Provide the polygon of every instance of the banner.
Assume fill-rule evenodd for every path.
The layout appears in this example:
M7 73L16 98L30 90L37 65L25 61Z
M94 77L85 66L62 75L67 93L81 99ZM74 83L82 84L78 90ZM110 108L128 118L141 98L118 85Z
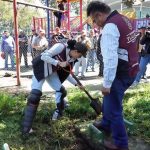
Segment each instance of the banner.
M144 18L140 19L136 19L132 20L134 26L136 30L137 30L142 27L145 27L150 26L150 18Z

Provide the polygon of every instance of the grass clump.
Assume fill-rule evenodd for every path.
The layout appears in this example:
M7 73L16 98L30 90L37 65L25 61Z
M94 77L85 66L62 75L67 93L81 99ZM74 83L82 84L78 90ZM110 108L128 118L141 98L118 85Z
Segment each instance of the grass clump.
M127 119L133 122L134 123L133 134L134 135L140 137L149 143L150 143L150 127L149 129L150 123L150 91L150 85L148 84L143 84L133 89L130 89L126 94L124 100L125 100L124 105L124 111L126 119Z

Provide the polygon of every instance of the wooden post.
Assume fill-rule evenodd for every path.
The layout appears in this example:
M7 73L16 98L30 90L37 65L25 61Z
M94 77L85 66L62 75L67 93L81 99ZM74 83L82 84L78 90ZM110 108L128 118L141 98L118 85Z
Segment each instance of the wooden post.
M80 0L80 31L82 31L82 0Z

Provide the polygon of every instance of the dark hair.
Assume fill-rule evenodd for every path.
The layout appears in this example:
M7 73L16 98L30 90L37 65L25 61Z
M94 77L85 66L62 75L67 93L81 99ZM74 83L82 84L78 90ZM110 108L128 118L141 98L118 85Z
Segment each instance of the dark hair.
M77 52L83 54L81 55L86 56L86 54L88 50L87 46L86 45L86 44L80 42L76 42L76 40L68 40L67 45L68 43L68 48L71 50L77 50Z
M69 49L73 50L76 43L76 40L68 40L67 44Z
M108 5L102 2L98 1L93 1L91 2L90 2L87 8L87 16L89 16L94 13L96 12L107 13L105 14L110 13L111 9Z
M85 57L88 50L88 46L87 48L86 44L79 42L77 42L74 47L76 51L77 49L78 53L80 53Z

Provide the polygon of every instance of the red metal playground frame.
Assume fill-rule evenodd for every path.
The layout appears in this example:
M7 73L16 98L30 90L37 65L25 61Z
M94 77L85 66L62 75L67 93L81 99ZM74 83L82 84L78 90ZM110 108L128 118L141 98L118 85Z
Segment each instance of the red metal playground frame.
M22 2L15 0L2 0L5 1L13 3L13 7L14 21L14 26L15 38L16 54L16 64L17 80L17 86L21 85L20 78L20 65L19 50L19 43L18 36L19 38L18 29L18 15L17 4L21 4L21 5L33 7L47 10L52 11L56 11L61 12L65 13L64 12L57 9L44 6L41 6L30 3Z
M17 80L17 84L18 86L21 85L20 78L20 65L19 52L19 48L18 33L18 15L17 4L21 4L21 5L33 7L47 10L48 11L56 11L64 13L64 11L61 11L57 9L44 6L41 6L30 3L23 2L16 0L1 0L4 1L13 3L13 8L14 20L14 24L15 38L16 54L16 64ZM82 30L82 0L67 0L68 12L67 11L68 15L68 30L70 30L70 3L74 1L79 1L80 3L80 30Z

